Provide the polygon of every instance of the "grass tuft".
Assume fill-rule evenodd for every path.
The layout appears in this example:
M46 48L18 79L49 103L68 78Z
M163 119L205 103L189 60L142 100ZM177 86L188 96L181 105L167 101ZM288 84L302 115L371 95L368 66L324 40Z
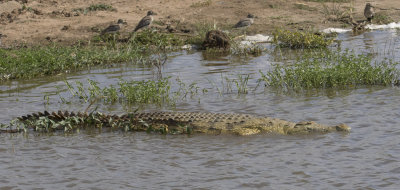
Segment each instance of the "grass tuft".
M260 80L265 82L267 86L269 86L291 90L339 87L366 85L400 85L399 76L400 76L399 71L395 66L399 64L388 61L384 61L371 64L371 57L364 55L356 55L351 52L347 51L343 53L337 52L319 53L315 55L310 53L308 54L300 60L289 66L277 65L265 74L260 71L262 76Z
M88 7L84 8L76 8L72 10L75 12L79 12L85 14L90 13L88 12L101 11L115 11L117 10L110 5L104 4L93 4Z
M294 31L294 32L287 30L276 29L273 34L274 36L274 43L281 47L286 47L294 49L303 48L307 49L314 48L324 48L328 46L333 43L334 39L330 38L323 34L315 34L310 32L306 32Z

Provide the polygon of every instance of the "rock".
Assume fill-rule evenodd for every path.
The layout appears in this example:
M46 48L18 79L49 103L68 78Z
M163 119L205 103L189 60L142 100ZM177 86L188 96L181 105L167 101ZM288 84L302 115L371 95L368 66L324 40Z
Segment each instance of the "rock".
M229 49L230 47L230 40L227 34L221 31L217 30L212 30L208 32L207 32L205 40L204 40L202 45L203 49L212 48L216 48Z

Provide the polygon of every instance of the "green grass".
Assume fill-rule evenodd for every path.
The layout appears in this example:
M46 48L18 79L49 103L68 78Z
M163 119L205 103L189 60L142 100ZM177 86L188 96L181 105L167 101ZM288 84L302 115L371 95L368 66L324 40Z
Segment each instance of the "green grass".
M265 74L260 71L262 76L260 80L265 82L267 86L286 89L289 90L310 89L340 87L351 87L363 85L399 85L399 70L395 68L398 63L394 63L390 61L384 61L376 63L371 63L371 57L364 55L356 55L351 52L347 51L343 53L337 52L322 52L315 54L309 53L300 60L290 65L283 65L279 64Z
M114 103L119 102L130 105L150 104L154 104L159 105L166 103L174 103L170 93L170 85L169 78L165 78L157 81L150 80L136 81L126 81L122 80L119 82L117 87L111 86L102 88L98 86L99 82L90 80L88 78L88 84L85 88L82 82L76 81L74 86L65 80L65 83L73 97L76 97L85 102L90 102L97 101L101 100L106 103ZM67 102L62 97L62 101Z
M154 32L150 30L145 30L143 31L138 33L134 33L131 38L130 41L131 43L147 47L151 46L162 47L171 46L169 47L177 46L181 46L185 44L185 40L173 34L164 33Z
M278 45L280 47L286 47L295 49L302 48L306 49L315 48L324 48L328 46L333 43L334 39L330 38L323 34L318 35L311 32L292 31L279 29L276 29L273 34L274 36L274 43Z
M31 78L41 76L46 76L75 71L90 67L96 65L112 63L129 62L135 62L138 60L147 60L148 55L161 52L165 53L166 49L173 50L184 44L184 40L174 36L173 34L168 34L154 33L150 31L144 31L139 33L135 33L128 43L121 43L115 38L109 38L105 39L98 36L92 39L90 45L63 46L54 44L49 46L21 48L17 49L0 49L0 80L24 78Z
M128 45L121 48L116 48L104 46L105 47L85 47L77 46L73 47L52 45L52 46L23 48L10 50L0 49L0 79L4 80L6 79L29 78L40 76L54 75L56 74L73 71L99 64L116 63L135 59L141 56L139 49L135 46Z
M141 106L151 104L159 106L165 105L174 106L179 99L185 99L188 97L193 98L199 93L200 89L195 82L188 84L185 83L178 78L176 80L178 87L176 91L171 92L171 84L170 77L157 80L128 81L122 80L116 86L112 85L102 88L98 86L99 82L88 79L86 86L82 82L76 81L74 85L67 81L64 82L73 98L77 98L84 103L100 101L106 104L122 103L122 105L135 106ZM70 103L71 100L60 97L61 101L64 103ZM207 89L202 89L202 93L206 93Z
M73 9L73 11L78 12L85 14L89 13L87 12L102 11L115 11L117 10L110 5L104 4L93 4L88 7L84 8L77 8Z

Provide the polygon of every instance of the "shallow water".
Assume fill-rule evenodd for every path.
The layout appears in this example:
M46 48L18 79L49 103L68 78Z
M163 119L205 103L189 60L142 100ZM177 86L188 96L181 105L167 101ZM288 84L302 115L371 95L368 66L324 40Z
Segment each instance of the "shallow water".
M382 87L376 86L342 90L327 90L302 94L287 94L260 87L255 90L259 76L259 70L266 71L281 58L290 57L286 52L282 56L269 53L258 57L238 58L233 56L211 58L199 52L178 52L171 56L162 69L162 77L172 76L173 90L179 88L174 81L177 77L187 84L196 82L200 89L206 88L210 91L205 94L199 92L193 99L189 98L178 102L175 108L168 106L160 108L149 104L145 110L169 110L247 113L259 115L266 115L292 121L313 120L325 124L345 123L352 127L352 132L348 134L335 133L320 135L296 136L260 135L245 137L232 136L182 135L160 135L137 133L82 131L76 134L0 134L0 189L157 189L251 189L397 189L400 185L400 89L396 87ZM71 99L63 80L85 82L87 78L99 81L101 86L118 83L121 78L129 80L155 79L159 77L155 68L128 64L111 68L94 68L93 70L49 78L39 78L26 81L14 81L0 85L0 105L2 112L0 122L4 123L17 116L43 110L84 110L88 104L81 103L75 98L70 105L61 103L59 96ZM387 57L399 61L399 33L395 30L375 31L356 36L345 33L340 35L342 49L349 48L359 53L373 53L377 60ZM223 77L237 78L237 74L250 74L249 85L250 93L246 95L238 95L233 87L232 93L222 86ZM120 105L99 105L99 110L114 113L123 113L127 108ZM44 98L45 94L49 96L49 105ZM215 86L224 93L219 93Z

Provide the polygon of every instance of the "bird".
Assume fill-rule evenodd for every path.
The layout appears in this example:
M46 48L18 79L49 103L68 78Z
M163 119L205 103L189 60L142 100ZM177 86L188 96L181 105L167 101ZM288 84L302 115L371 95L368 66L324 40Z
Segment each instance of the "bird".
M241 20L233 27L236 28L241 28L251 26L249 25L253 24L255 16L252 14L248 14L247 18Z
M370 23L373 18L375 14L374 7L369 3L367 3L364 10L364 15L367 19Z
M153 16L151 15L156 15L156 13L152 12L154 11L151 11L151 10L147 12L147 16L143 17L139 22L137 26L135 27L134 32L135 32L143 28L149 27L151 24L153 20Z
M101 35L110 34L119 32L120 28L121 30L121 25L125 23L122 19L118 19L117 24L113 24L109 26L105 29L102 32L101 30Z

